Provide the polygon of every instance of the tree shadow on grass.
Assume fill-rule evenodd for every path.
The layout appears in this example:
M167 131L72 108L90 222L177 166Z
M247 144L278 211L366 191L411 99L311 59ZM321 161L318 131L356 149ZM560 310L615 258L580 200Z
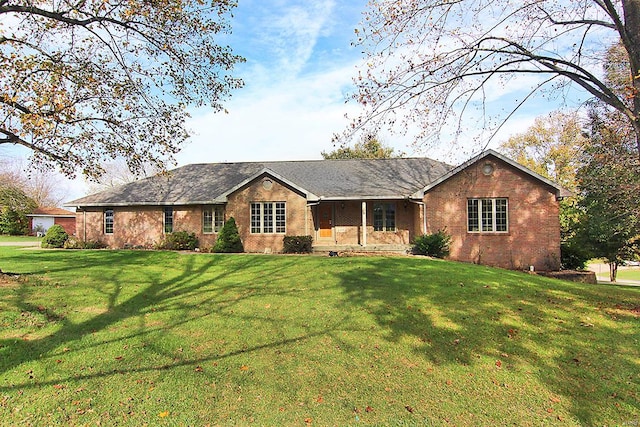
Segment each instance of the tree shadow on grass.
M46 318L47 322L55 322L56 330L48 335L0 340L0 373L5 373L22 364L37 360L43 356L56 357L101 346L117 341L124 341L136 337L144 340L145 336L159 332L174 329L205 316L232 310L233 306L264 291L276 295L295 291L295 289L267 289L246 282L245 277L272 277L285 272L296 261L272 263L267 257L219 256L183 256L174 254L160 256L147 252L98 252L85 254L75 262L57 263L51 253L43 253L30 259L37 265L49 267L35 270L31 275L61 273L69 270L90 269L105 261L118 263L119 268L105 269L98 268L94 273L87 271L87 275L100 274L100 280L89 286L95 292L102 294L102 303L96 314L83 321L76 322L69 320L70 316L61 315L62 308L31 303L39 286L52 286L49 282L18 282L15 292L15 310L24 313L33 313ZM148 271L136 290L124 290L123 286L132 286L131 278L127 276L126 270L140 268L139 264L159 261L179 264L167 266L168 275L163 269ZM140 320L136 329L116 336L105 341L83 342L84 339L134 317ZM153 366L134 368L132 372L167 369L169 367L201 363L214 358L206 357ZM20 388L36 388L44 383L32 381L0 387L4 391ZM285 338L242 351L256 350L306 338L299 336L295 338ZM155 325L146 323L146 315L163 316L161 324ZM90 378L108 374L103 372L86 375L75 375L67 379ZM217 357L228 357L238 353L233 351ZM252 271L256 273L248 275L243 271Z
M529 371L554 394L551 399L561 398L571 402L571 414L584 425L601 424L603 413L617 423L630 422L629 415L640 413L640 378L637 373L640 368L640 330L637 317L614 308L628 306L640 295L635 289L621 292L623 300L612 299L604 287L587 286L546 279L514 272L467 265L417 259L410 262L389 258L373 258L356 269L344 269L335 273L341 280L350 304L366 308L380 326L388 330L387 339L391 342L399 342L408 337L421 344L414 346L415 354L437 365L453 365L478 366L481 360L496 360L517 371ZM593 305L594 300L601 302L599 307Z

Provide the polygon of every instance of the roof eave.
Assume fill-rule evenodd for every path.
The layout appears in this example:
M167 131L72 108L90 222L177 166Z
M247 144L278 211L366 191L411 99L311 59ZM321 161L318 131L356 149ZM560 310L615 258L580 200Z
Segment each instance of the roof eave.
M561 198L564 191L566 191L561 186L537 173L491 149L488 149L475 156L451 170L446 174L426 186L422 190L423 194L427 192L473 164L491 155L538 180L555 189L556 198Z

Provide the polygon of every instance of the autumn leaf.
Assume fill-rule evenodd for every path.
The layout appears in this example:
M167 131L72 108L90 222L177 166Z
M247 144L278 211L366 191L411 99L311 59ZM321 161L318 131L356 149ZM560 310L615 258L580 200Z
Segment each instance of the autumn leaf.
M551 402L556 403L560 403L561 400L557 397L553 396L550 398Z
M56 384L52 386L55 387L53 388L60 390L60 389L64 389L65 387L64 385L60 384Z
M367 406L365 409L366 412L373 412L373 408L371 406Z
M312 418L308 418L310 417L306 418L305 418L304 422L307 424L311 424L312 422Z
M201 366L197 366L195 369L196 372L203 372L203 368Z
M323 403L324 401L323 397L321 395L317 397L316 402L319 403Z
M496 367L501 368L502 366L502 362L499 360L498 359L495 363Z
M414 410L411 406L407 405L406 404L405 408L408 412L413 413L414 411Z
M250 368L246 365L242 365L240 368L241 371L248 371L249 369Z
M157 415L161 418L164 418L169 416L170 412L168 411L164 411L162 412L161 412Z
M117 356L116 355L115 360L117 360L119 361L123 359L123 356Z

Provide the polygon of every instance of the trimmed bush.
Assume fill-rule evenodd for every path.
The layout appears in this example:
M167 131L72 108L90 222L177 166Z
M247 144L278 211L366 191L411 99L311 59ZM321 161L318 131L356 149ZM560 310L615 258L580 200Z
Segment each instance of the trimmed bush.
M98 241L82 241L76 237L70 236L63 246L66 249L102 249L108 246L102 242Z
M217 239L213 248L213 252L220 253L240 253L244 252L244 248L240 238L237 226L234 218L230 217L225 223L218 235Z
M189 233L185 231L175 231L177 232L170 233L165 236L163 240L158 246L159 249L172 250L194 250L198 245L198 240L194 233Z
M451 236L444 230L438 230L436 233L423 235L415 238L414 242L413 251L414 254L423 255L439 258L443 258L449 255L450 249Z
M312 236L308 235L302 236L285 236L283 240L283 253L311 253L312 249Z
M66 241L68 240L69 236L66 232L62 226L56 224L50 227L43 238L41 245L44 248L63 248Z

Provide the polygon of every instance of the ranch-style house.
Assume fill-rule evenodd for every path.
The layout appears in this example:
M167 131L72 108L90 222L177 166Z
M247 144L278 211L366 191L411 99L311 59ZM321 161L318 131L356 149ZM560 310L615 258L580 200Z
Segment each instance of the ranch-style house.
M98 240L113 248L142 246L149 247L160 241L165 233L184 231L196 233L201 247L212 247L225 220L234 216L245 250L249 252L274 253L283 251L283 236L312 235L314 251L394 251L407 250L416 236L444 229L451 237L450 259L514 269L554 270L559 268L560 250L559 199L565 195L562 187L492 150L486 150L458 167L425 158L404 158L361 160L327 160L194 164L69 202L76 210L76 236L84 241Z

